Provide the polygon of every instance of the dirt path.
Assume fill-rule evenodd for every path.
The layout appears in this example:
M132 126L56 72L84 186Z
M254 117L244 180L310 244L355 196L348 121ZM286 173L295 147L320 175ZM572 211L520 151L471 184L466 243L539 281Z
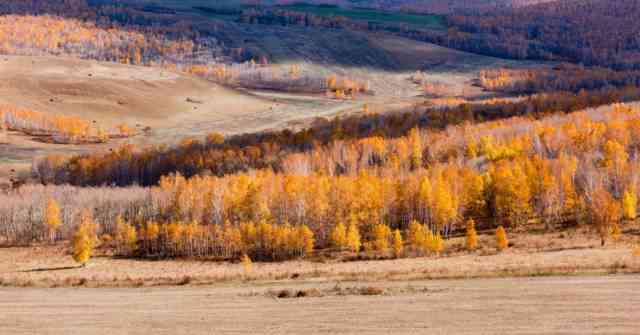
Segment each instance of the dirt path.
M523 334L637 334L640 329L637 309L640 304L640 276L610 276L606 277L563 277L412 282L410 287L420 289L412 293L401 293L384 296L332 296L317 298L278 299L267 297L262 293L276 288L330 287L335 284L294 283L256 286L187 287L140 289L0 289L0 333L7 334L237 334ZM372 283L389 289L407 287L407 283Z

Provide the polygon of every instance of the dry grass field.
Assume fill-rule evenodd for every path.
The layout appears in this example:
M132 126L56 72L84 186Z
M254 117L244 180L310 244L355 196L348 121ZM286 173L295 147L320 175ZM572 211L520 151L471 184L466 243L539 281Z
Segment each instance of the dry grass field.
M582 230L560 232L549 234L510 234L511 249L500 253L496 252L494 235L480 235L480 248L472 253L463 250L463 237L449 239L445 253L437 257L393 259L355 259L350 254L331 258L320 256L304 260L270 263L254 263L249 273L242 264L209 260L146 260L113 258L104 250L98 250L97 254L84 269L73 262L67 245L4 248L0 254L0 280L4 286L38 287L65 287L74 286L97 287L133 287L175 285L205 285L223 283L255 282L257 286L266 281L288 281L292 279L317 282L354 281L411 281L429 279L449 279L570 275L625 273L640 273L640 257L633 256L632 250L638 245L638 230L636 226L624 228L625 234L620 240L600 248L598 239Z
M633 312L640 303L640 293L637 289L640 277L634 276L518 278L429 281L406 283L269 283L257 287L245 284L204 287L172 287L136 289L42 289L34 288L24 289L0 288L0 332L8 334L156 334L467 334L638 334L637 314ZM320 292L361 292L361 294L322 295L288 299L272 297L271 291L298 289L305 292L311 287Z
M113 334L373 334L637 334L638 324L634 310L640 302L640 256L633 256L631 250L637 243L637 226L625 226L623 238L603 248L588 232L579 229L545 234L510 234L512 248L500 253L495 252L492 235L480 235L480 249L473 253L462 251L462 237L447 241L447 251L439 257L412 258L392 260L326 260L319 257L309 260L278 263L254 263L248 272L243 264L194 260L156 260L115 259L104 254L92 259L87 267L79 268L72 261L64 245L1 249L0 257L0 332L10 334L101 334L107 331Z

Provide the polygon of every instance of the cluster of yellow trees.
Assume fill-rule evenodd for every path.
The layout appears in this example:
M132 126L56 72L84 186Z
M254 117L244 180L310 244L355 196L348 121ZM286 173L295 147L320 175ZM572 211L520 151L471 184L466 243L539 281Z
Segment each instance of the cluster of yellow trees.
M6 15L0 17L0 53L35 55L46 54L79 56L99 60L114 61L129 64L141 65L161 62L161 59L181 59L193 55L195 46L192 40L186 39L169 39L159 34L154 34L149 32L143 33L130 29L124 29L117 26L109 29L99 27L93 22L50 16Z
M279 171L259 170L218 177L203 175L186 178L178 174L163 177L159 185L144 191L149 193L138 209L119 212L136 230L139 252L172 255L220 255L232 257L246 253L253 257L278 259L303 254L302 242L289 251L273 252L282 248L263 242L290 239L263 236L252 242L250 231L270 231L285 236L306 227L313 235L314 248L336 247L340 250L361 250L383 253L395 253L397 245L405 245L398 253L438 253L451 231L462 231L470 218L485 227L527 228L531 225L552 225L569 222L591 226L604 242L619 237L628 222L636 219L640 170L640 161L634 153L640 146L640 110L617 104L609 111L583 112L533 121L523 118L452 127L444 131L428 131L413 130L405 136L394 139L372 138L350 141L337 141L305 153L295 153L285 158ZM499 244L507 247L506 234L498 228ZM103 232L114 233L108 229L113 218L101 222ZM466 230L470 236L476 235L473 227ZM478 244L470 238L469 249ZM144 238L150 233L158 238Z
M341 78L334 74L326 77L307 71L303 72L301 64L291 64L286 66L269 64L257 65L254 60L240 64L196 64L183 66L185 72L212 80L221 84L249 88L279 90L293 92L318 93L326 92L327 96L341 99L354 98L357 94L369 91L369 84L345 77Z
M518 82L524 82L528 80L532 80L536 78L536 72L532 70L521 70L499 69L493 70L484 70L480 71L479 76L480 85L484 88L491 90L499 90L512 85Z
M94 222L91 213L87 210L83 210L80 216L80 222L73 237L72 245L73 244L72 256L75 261L82 264L84 266L91 257L98 242L97 235L97 226Z
M176 222L198 222L220 226L227 222L236 225L242 222L269 222L275 224L307 225L314 233L319 247L333 246L354 250L358 244L352 239L333 238L336 229L344 225L351 228L336 236L360 235L364 249L384 250L373 241L390 240L396 229L406 232L414 220L426 226L433 236L445 238L454 230L461 230L466 219L473 218L487 224L527 228L528 224L542 223L548 226L570 220L591 224L604 240L617 235L625 221L636 218L638 163L626 153L636 140L640 145L640 121L637 110L617 106L601 121L585 113L535 122L518 119L457 128L441 133L426 133L415 130L405 137L393 140L370 138L347 143L339 143L305 154L296 154L285 160L284 173L257 171L221 177L197 176L188 179L178 175L164 177L156 191L163 217ZM422 143L430 143L428 151ZM386 233L381 226L389 227Z
M194 222L187 224L178 223L160 224L150 221L138 228L124 221L121 216L116 217L115 236L105 234L98 240L97 226L90 211L84 209L80 214L79 223L73 236L72 247L72 256L75 261L84 265L89 260L98 244L103 243L114 247L117 255L125 256L160 257L212 257L224 259L236 258L250 265L252 259L274 261L307 256L312 254L316 246L313 232L305 225L294 227L288 224L274 225L264 221L257 224L251 222L243 223L235 227L228 223L221 226L211 225L207 226ZM372 235L369 241L363 242L359 229L353 221L348 228L342 223L338 223L330 233L331 246L340 251L344 250L354 253L364 252L371 257L392 255L396 258L419 255L436 255L445 250L445 243L440 233L434 233L425 225L413 220L403 234L399 229L391 230L387 225L378 224L373 227ZM59 208L54 199L48 199L46 210L46 224L53 235L59 226ZM470 219L467 223L465 248L471 252L478 247L478 239L474 221ZM503 250L509 247L505 229L501 225L496 231L496 249Z
M326 77L326 83L327 95L335 97L337 99L343 99L352 98L356 96L357 94L366 92L370 90L369 83L367 82L359 82L355 80L347 78L339 78L337 75L333 74Z
M257 223L247 221L235 226L228 223L221 226L213 225L203 225L195 221L187 224L179 222L161 223L149 221L137 227L126 222L119 216L116 220L114 236L104 234L101 238L102 242L114 247L117 254L124 256L159 257L211 257L225 259L237 259L244 255L256 260L283 260L312 254L315 246L314 234L307 225L294 226L287 224L274 225L265 221ZM83 210L73 241L74 259L80 263L86 262L97 242L97 234L93 218Z
M7 129L26 133L31 135L40 136L51 136L53 141L58 143L73 144L96 142L104 143L113 137L130 137L136 133L125 124L119 125L116 129L109 131L99 127L92 126L90 122L77 117L60 115L53 115L16 107L6 106L0 106L0 129Z

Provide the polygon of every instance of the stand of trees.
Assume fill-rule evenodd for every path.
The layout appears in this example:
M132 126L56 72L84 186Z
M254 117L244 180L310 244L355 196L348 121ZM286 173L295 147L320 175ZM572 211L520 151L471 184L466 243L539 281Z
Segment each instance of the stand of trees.
M451 126L441 131L412 130L398 138L371 137L333 142L304 153L289 154L283 159L282 170L264 169L218 177L204 175L187 178L179 174L163 176L158 186L147 188L76 188L69 186L27 186L0 197L0 240L7 244L28 243L34 240L68 239L89 208L100 235L128 236L129 247L118 247L124 253L146 256L190 256L237 257L246 253L258 259L283 259L308 254L314 248L336 247L388 254L398 229L404 241L415 239L415 231L422 229L420 252L441 252L451 232L464 230L470 218L480 226L527 230L531 224L557 225L571 222L589 224L603 241L618 235L625 220L635 220L640 168L637 152L640 148L640 110L617 104L606 112L586 111L563 116L555 115L535 120L524 117L474 124ZM56 212L61 223L54 223Z
M527 70L493 69L480 71L479 78L480 85L487 90L518 95L560 91L578 93L583 90L587 91L609 87L640 87L640 71L616 71L611 69L599 67L587 67L565 63L550 67L539 67Z
M336 119L332 121L319 121L309 128L295 133L287 130L235 136L225 140L219 136L213 136L202 142L193 140L187 141L176 147L155 147L140 149L127 145L107 153L88 154L73 157L67 161L57 161L53 165L49 159L38 160L34 165L35 177L43 183L71 184L85 186L111 185L124 186L134 184L149 186L156 185L162 176L177 172L187 177L199 174L209 174L218 176L255 169L269 168L279 172L286 169L286 159L290 153L307 152L333 142L378 136L386 140L406 135L412 128L442 129L451 125L500 119L514 116L543 117L558 112L570 112L621 101L638 100L640 93L635 87L616 89L611 88L577 94L557 93L534 96L521 101L490 104L469 104L448 108L433 108L417 106L410 112L357 116ZM347 167L339 165L332 167L335 174L346 174Z
M514 59L563 60L590 66L596 65L618 69L640 69L640 42L637 37L640 32L640 25L636 19L640 14L640 8L635 0L621 0L612 2L605 0L589 0L531 1L526 0L487 4L474 6L467 3L457 7L449 2L441 5L445 10L439 10L432 6L434 2L421 6L429 12L446 12L447 30L442 31L399 24L352 20L345 17L327 17L289 10L266 8L261 9L253 8L244 11L240 17L240 22L254 24L295 25L321 27L335 29L353 29L373 31L382 31L418 40L425 41L453 48L485 55Z
M562 59L587 65L596 65L622 69L640 69L640 63L640 24L636 19L640 14L640 8L636 0L619 0L615 1L599 0L562 0L528 6L486 12L481 14L459 15L452 15L448 17L450 28L446 42L449 46L483 54L519 59L540 59L553 60Z
M21 132L29 135L36 136L55 143L64 144L73 144L102 143L107 141L112 138L120 138L133 136L135 133L132 129L124 124L120 125L114 129L104 129L80 118L70 116L56 115L52 115L9 106L0 106L0 131L8 130Z

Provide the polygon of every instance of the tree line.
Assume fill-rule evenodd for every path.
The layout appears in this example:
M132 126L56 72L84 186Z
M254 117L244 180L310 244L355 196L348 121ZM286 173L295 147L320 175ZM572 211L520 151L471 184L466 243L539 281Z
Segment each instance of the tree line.
M404 136L393 138L371 137L333 142L308 152L288 155L280 172L268 168L221 176L199 175L187 178L177 173L163 177L157 187L86 188L29 185L0 197L0 239L9 245L52 238L69 239L78 225L89 217L97 224L96 234L115 237L129 224L127 236L135 236L136 254L144 256L196 256L237 257L247 253L258 259L277 259L301 256L314 249L337 248L388 252L397 230L404 241L411 240L416 230L420 230L421 252L442 252L448 236L465 230L470 219L484 229L504 228L526 230L533 225L583 224L592 227L603 243L619 233L627 220L635 220L637 209L640 137L640 109L616 104L607 111L585 111L562 116L554 115L536 120L524 117L474 124L451 126L442 131L412 129ZM59 208L52 211L53 200Z
M610 88L576 94L568 93L552 93L537 95L513 102L499 102L491 104L465 104L453 107L441 108L418 106L407 112L350 116L329 121L320 119L310 127L296 132L284 130L241 135L225 138L219 134L212 134L203 140L187 139L176 147L158 146L138 149L132 145L125 145L109 152L79 155L65 160L58 157L43 158L34 163L34 178L44 183L70 184L84 186L114 185L123 186L134 184L147 186L156 185L163 176L176 172L188 177L200 174L220 176L238 172L268 168L280 172L285 168L285 158L292 153L307 152L332 142L378 136L386 139L400 137L413 128L438 129L467 122L480 122L516 116L539 118L558 112L566 113L616 102L638 100L640 94L635 87L614 89ZM336 174L343 174L346 167L339 165L332 167Z
M248 8L240 15L239 22L254 24L311 26L334 29L353 29L385 32L479 54L513 59L560 60L592 66L602 66L622 70L640 68L640 46L637 37L640 28L635 19L640 15L640 11L635 0L622 0L613 2L604 0L572 1L525 1L477 6L466 4L452 10L451 3L444 4L446 15L446 30L437 30L402 24L355 20L340 16L328 17L292 10L277 8ZM431 2L423 7L439 12Z
M621 69L638 69L640 65L640 42L637 38L640 27L636 19L640 14L640 8L635 0L623 0L615 1L597 0L575 1L552 1L535 5L486 12L481 14L452 15L448 17L450 28L446 41L449 46L483 54L520 59L566 60L587 65L596 65Z
M62 144L73 144L104 143L113 138L124 138L134 136L137 132L125 124L121 124L113 129L107 129L83 119L74 116L52 115L27 109L10 106L0 106L0 133L6 130L15 131L38 137L46 141Z
M479 82L482 87L488 90L509 94L524 95L546 92L555 92L559 91L576 93L609 87L640 87L640 72L631 70L621 71L600 67L588 67L566 63L552 66L537 67L533 69L511 69L503 68L482 70L479 74Z

